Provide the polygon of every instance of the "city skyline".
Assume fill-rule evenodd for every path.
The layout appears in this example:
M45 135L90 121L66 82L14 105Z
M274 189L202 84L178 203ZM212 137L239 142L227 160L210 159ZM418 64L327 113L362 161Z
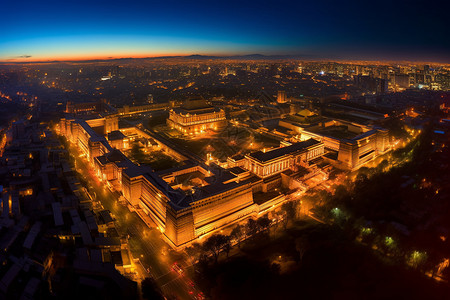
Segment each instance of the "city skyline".
M62 4L55 2L35 3L31 2L7 3L5 7L6 14L0 23L4 31L0 39L0 62L27 61L105 59L131 57L135 58L177 55L244 55L256 53L266 55L300 55L321 59L395 60L450 62L450 43L441 37L448 36L448 25L440 5L434 5L432 0L425 5L420 3L397 1L388 5L381 3L377 6L350 1L336 6L329 0L316 3L300 2L296 3L267 1L242 3L234 2L212 4L199 2L186 4L180 1L168 3L141 3L133 1L125 5L114 1L90 3L84 2ZM418 20L418 26L410 27L410 20Z

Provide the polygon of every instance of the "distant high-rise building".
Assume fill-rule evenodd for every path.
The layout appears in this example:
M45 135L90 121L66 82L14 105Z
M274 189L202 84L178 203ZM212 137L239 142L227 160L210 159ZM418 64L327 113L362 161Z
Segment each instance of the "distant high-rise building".
M405 74L395 74L394 79L394 84L396 88L406 89L407 88L410 86L410 80L409 75Z
M21 120L19 121L17 121L12 124L12 136L14 140L19 139L24 137L25 131L25 125L23 121Z
M380 93L386 93L388 90L388 80L384 79L376 78L371 77L373 76L365 75L358 75L354 76L354 82L357 87L371 92Z
M120 74L120 66L114 66L112 71L112 75L115 76L119 76Z
M240 70L236 70L236 76L240 78L244 78L247 74L247 71L246 70L238 69Z
M388 80L386 79L381 79L377 78L376 82L377 86L376 89L376 93L387 93L388 91Z
M147 101L149 104L153 104L154 103L154 99L152 94L148 94L147 97Z
M286 92L284 91L278 91L277 102L280 103L286 103L287 101Z

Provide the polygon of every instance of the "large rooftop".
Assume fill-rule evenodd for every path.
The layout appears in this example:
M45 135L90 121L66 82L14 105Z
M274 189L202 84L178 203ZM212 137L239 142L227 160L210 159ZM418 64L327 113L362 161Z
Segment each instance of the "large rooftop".
M192 98L187 100L186 100L181 107L172 109L176 112L176 113L185 115L188 114L203 114L217 112L221 110L218 108L213 107L209 105L208 104L205 99L201 98Z
M126 136L121 132L117 130L115 131L111 131L113 132L108 133L108 140L112 141L113 140L123 140Z
M190 193L187 193L179 188L175 189L157 174L148 168L146 169L141 166L137 166L133 168L129 168L124 171L129 177L143 176L163 194L171 201L167 202L176 210L187 208L194 202L245 185L260 180L257 176L249 176L242 180L237 180L237 176L227 170L220 168L216 168L204 166L212 173L212 175L204 178L206 185L199 187L193 187Z
M249 154L249 156L261 162L265 162L286 155L299 151L303 150L309 147L320 143L319 141L312 139L311 139L297 143L295 143L289 146L279 148L266 152L259 151Z
M328 136L333 138L342 139L352 139L357 136L359 135L359 133L348 130L348 126L344 125L335 125L326 127L322 127L315 129L307 129L308 131L319 134L324 136Z
M174 108L173 111L179 114L183 114L184 115L189 114L194 115L211 113L215 112L219 112L221 110L218 108L209 107L206 107L202 108L189 109L183 108Z

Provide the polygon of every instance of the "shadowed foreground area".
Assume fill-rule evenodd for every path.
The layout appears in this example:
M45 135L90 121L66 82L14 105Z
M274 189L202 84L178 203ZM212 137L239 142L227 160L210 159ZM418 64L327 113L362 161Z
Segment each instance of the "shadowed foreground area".
M339 228L325 225L307 225L299 222L278 237L271 237L267 234L260 235L242 245L242 252L226 260L219 261L217 265L210 261L208 269L205 262L198 265L202 273L198 280L203 286L203 290L213 299L446 299L450 290L445 284L435 282L416 271L383 260L370 249L348 239ZM306 241L299 243L299 239ZM300 248L306 249L300 252Z

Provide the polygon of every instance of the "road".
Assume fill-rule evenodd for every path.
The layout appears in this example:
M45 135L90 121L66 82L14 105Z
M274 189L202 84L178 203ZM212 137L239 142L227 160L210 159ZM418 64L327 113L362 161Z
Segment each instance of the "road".
M71 146L69 151L76 161L76 168L80 174L88 183L87 189L91 195L93 195L95 201L100 201L103 207L111 212L115 220L116 228L120 235L128 237L128 245L133 257L140 260L136 264L141 266L138 270L140 278L153 277L166 296L174 296L178 299L198 299L202 297L194 284L192 280L194 269L190 264L186 254L174 251L171 247L164 242L161 232L154 227L149 228L136 212L130 212L128 208L124 205L119 204L116 197L94 174L94 172L85 158L80 158L78 150L75 147ZM184 272L180 274L171 268L175 262L183 268Z

